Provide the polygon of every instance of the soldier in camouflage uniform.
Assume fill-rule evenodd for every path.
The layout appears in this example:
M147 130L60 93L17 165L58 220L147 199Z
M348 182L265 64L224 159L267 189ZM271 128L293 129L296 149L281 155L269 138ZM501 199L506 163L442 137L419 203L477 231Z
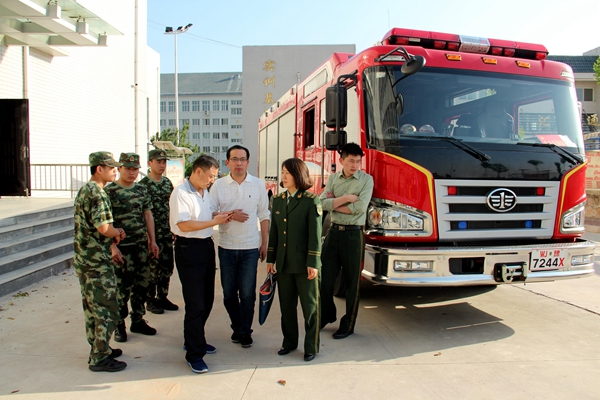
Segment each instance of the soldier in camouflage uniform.
M149 174L139 182L146 187L153 207L153 214L156 232L156 242L159 248L159 255L157 259L151 257L150 264L152 276L146 310L156 314L161 314L166 310L173 311L178 310L178 306L174 304L167 298L170 280L174 270L173 239L169 224L169 199L174 187L168 178L163 176L166 166L167 156L165 150L156 149L149 152L148 159Z
M87 340L91 347L89 359L89 369L96 372L101 371L113 372L123 370L128 364L114 359L122 354L121 349L111 349L108 344L118 318L117 291L115 272L111 258L111 240L117 243L125 237L125 233L122 229L114 228L110 201L103 188L107 182L113 182L116 177L116 167L120 165L113 158L112 154L107 152L96 152L89 155L92 178L79 190L74 203L74 268L80 281Z
M122 153L119 161L122 165L119 169L119 179L114 183L104 188L112 203L115 226L123 228L127 235L125 239L119 243L118 248L113 248L113 259L115 263L115 272L117 279L120 319L115 332L115 341L124 342L128 339L124 321L129 312L128 305L129 300L131 304L131 332L152 335L156 334L156 329L150 327L143 318L145 314L145 308L151 276L149 261L149 251L154 257L158 257L158 248L155 241L155 230L151 203L145 187L135 182L138 176L140 167L138 154L133 153Z

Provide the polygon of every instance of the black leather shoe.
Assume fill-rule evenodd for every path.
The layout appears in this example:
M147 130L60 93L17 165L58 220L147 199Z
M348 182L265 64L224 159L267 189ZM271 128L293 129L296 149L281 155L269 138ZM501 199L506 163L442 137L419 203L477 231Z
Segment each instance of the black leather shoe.
M126 323L122 322L117 325L117 326L114 332L114 340L117 342L126 342L127 340L127 334L125 324Z
M111 353L108 357L114 359L120 357L123 353L124 352L120 349L115 349L111 348Z
M320 328L320 330L324 329L326 326L326 325L336 322L336 319L329 321L321 321Z
M338 330L331 336L335 339L343 339L347 337L352 334L353 334L353 331L342 331Z
M282 348L279 349L277 353L281 356L286 355L290 353L290 350L286 349L282 347Z
M306 362L314 360L314 359L316 355L317 354L313 354L305 353L304 356L304 361L306 361Z

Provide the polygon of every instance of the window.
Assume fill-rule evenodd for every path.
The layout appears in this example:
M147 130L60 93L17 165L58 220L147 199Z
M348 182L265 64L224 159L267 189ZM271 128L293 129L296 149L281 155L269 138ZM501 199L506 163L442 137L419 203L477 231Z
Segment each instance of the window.
M175 126L175 119L169 119L169 121L168 125L171 126Z
M202 103L202 111L210 111L210 102L207 100L203 100Z
M222 100L221 103L221 110L224 111L228 111L228 100Z
M200 124L200 119L192 119L192 125L199 126Z
M160 112L166 112L166 103L165 101L161 101L160 104Z
M242 129L242 125L231 125L231 129Z
M182 111L185 112L189 112L189 101L182 101Z
M222 132L221 134L221 138L224 139L228 139L228 132Z
M242 100L231 100L231 105L240 105L242 104Z
M174 112L175 110L175 102L173 101L169 101L168 104L169 112Z
M213 146L212 150L213 148L213 151L212 152L216 154L217 153L219 152L219 147L217 146Z
M214 126L218 126L220 123L220 119L218 118L213 118L212 121L212 125Z
M221 121L221 125L226 126L228 125L228 118L222 118Z
M213 139L219 139L220 137L219 133L217 132L213 132Z
M219 102L220 104L219 100L213 100L212 112L213 111L219 111Z
M200 133L194 133L193 132L192 137L194 140L199 140L200 138Z
M210 139L210 132L204 132L202 133L203 139Z
M304 112L304 148L312 147L314 145L315 127L315 109L314 107Z
M187 123L188 127L189 125L190 120L188 119L181 119L180 122L180 127L183 128Z
M233 115L242 115L242 108L233 108L232 106L231 113Z
M590 102L594 101L594 97L593 88L576 88L577 98L578 101L590 101Z
M242 143L242 139L231 139L231 142L234 143L240 143L240 144Z
M205 126L210 126L210 119L208 118L206 118L202 120L202 125Z
M192 111L200 111L200 105L199 101L192 101Z
M226 153L228 148L227 146L221 146L221 152Z
M202 150L204 153L209 153L210 151L210 146L204 146L203 145Z
M166 119L160 119L160 124L161 128L162 126L166 126Z
M226 167L226 160L221 160L221 167L224 168Z

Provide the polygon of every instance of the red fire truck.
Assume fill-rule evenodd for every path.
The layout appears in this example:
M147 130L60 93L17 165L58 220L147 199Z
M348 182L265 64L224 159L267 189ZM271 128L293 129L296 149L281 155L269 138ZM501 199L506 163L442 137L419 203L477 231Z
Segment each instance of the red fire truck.
M593 256L595 244L581 238L584 232L585 175L586 165L583 140L572 71L569 66L546 59L548 52L543 45L424 31L394 28L388 32L380 43L357 54L335 53L300 84L296 84L259 119L259 176L265 180L270 195L277 194L281 161L293 156L305 160L315 179L314 192L321 193L328 176L339 167L339 149L347 142L357 142L365 152L362 168L375 179L365 227L366 242L363 277L378 283L405 286L454 286L546 281L587 276L594 272Z

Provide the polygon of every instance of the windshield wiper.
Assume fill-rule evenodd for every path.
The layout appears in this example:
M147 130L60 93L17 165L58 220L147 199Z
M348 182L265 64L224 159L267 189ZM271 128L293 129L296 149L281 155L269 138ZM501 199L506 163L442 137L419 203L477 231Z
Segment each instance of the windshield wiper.
M444 140L449 142L476 158L483 162L490 161L491 157L485 153L463 142L462 139L458 139L452 136L442 135L408 135L404 138L420 138L432 140Z
M518 142L517 145L525 145L535 147L543 147L548 148L552 151L558 154L569 161L573 162L576 164L581 164L585 161L583 159L571 152L555 144L551 143L538 143Z

